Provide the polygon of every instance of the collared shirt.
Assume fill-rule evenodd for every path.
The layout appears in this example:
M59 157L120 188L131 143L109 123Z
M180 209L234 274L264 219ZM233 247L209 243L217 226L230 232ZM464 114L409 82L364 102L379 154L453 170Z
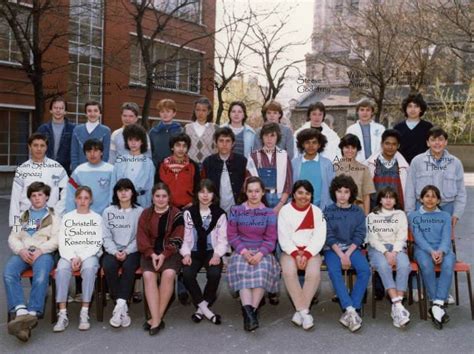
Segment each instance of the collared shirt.
M230 208L236 204L234 198L229 172L226 164L226 160L224 160L222 172L220 182L220 189L219 193L220 197L220 206L227 214L230 210Z
M390 160L385 159L381 153L378 157L379 161L388 169L390 169L396 162L397 161L396 158L393 158Z

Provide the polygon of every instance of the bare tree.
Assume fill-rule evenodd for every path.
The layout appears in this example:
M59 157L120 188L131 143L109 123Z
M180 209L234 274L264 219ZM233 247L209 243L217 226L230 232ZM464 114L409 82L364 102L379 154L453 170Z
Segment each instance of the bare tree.
M245 11L238 17L235 11L235 7L229 12L222 1L223 10L224 8L223 21L224 31L216 39L214 75L214 85L216 90L217 100L216 124L220 124L221 118L225 108L224 93L228 88L229 83L235 78L242 75L243 61L249 56L246 50L245 41L253 23L253 11L249 6L247 11Z
M52 73L63 67L52 61L47 59L46 53L56 46L61 47L60 42L69 36L68 25L64 27L60 25L62 19L67 18L68 14L68 7L65 7L63 2L59 0L31 0L28 4L22 5L15 2L6 1L2 1L0 5L0 17L7 22L13 34L16 46L21 54L19 60L22 68L33 86L35 106L33 117L33 129L37 128L41 122L44 112L44 105L46 100L57 92L47 94L45 90L44 79L45 75ZM51 21L43 21L47 17Z
M267 84L260 87L264 100L264 104L275 98L282 89L291 69L297 70L296 64L303 62L305 59L293 60L287 60L287 55L289 51L295 47L305 44L307 40L296 41L289 39L295 33L286 32L290 14L280 18L268 17L268 22L259 20L255 22L251 27L248 41L245 42L245 46L256 56L260 62L260 66L256 68L259 73L263 70L263 74ZM278 5L271 11L277 14L282 12ZM291 9L284 12L291 13Z

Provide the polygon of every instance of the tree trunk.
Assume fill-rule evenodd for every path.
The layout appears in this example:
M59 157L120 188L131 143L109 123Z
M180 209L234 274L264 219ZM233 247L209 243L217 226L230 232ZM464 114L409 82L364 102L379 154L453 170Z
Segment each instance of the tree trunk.
M223 91L226 88L224 87L217 87L218 108L217 111L216 118L216 122L214 122L218 125L220 125L220 123L223 111L224 111L224 103L222 95Z
M149 114L151 101L154 89L154 81L153 74L151 75L147 75L146 82L145 94L142 111L142 118L141 123L143 127L147 130L148 130L149 126L149 118L148 120Z
M43 119L44 109L44 98L43 83L43 79L41 75L36 75L32 80L34 91L35 110L34 110L33 114L32 127L32 131L35 132L41 124Z

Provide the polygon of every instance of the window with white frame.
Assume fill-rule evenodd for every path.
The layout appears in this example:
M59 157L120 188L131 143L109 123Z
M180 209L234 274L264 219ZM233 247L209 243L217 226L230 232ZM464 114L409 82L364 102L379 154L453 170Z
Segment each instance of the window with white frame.
M0 17L0 63L2 62L14 64L19 64L22 59L22 56L13 32L10 26L7 21L4 17ZM26 28L27 17L28 15L27 9L24 9L19 7L17 8L18 12L16 16L18 16L19 23L24 23L24 27Z
M160 42L154 42L153 46L152 61L160 60L154 70L155 86L157 88L175 90L187 92L200 93L200 85L201 67L203 58L203 54L197 51L183 48L179 48L176 46ZM140 50L136 38L132 37L131 53L130 82L131 85L146 85L146 72Z
M9 109L5 108L0 108L0 167L15 167L28 160L28 146L27 142L30 134L31 118L31 111Z
M69 26L70 30L69 43L69 63L68 86L68 111L71 116L77 122L82 122L86 120L84 113L84 104L89 100L102 101L103 46L103 8L104 4L103 0L70 0L70 7Z

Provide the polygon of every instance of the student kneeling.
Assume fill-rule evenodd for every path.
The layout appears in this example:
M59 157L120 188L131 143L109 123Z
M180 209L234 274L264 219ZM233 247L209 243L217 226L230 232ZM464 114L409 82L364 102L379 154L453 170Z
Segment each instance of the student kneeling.
M22 214L19 220L20 224L13 226L8 242L11 249L15 254L8 259L4 271L4 282L8 305L8 312L16 311L16 318L8 323L8 333L14 335L22 341L27 341L31 334L31 329L35 327L38 321L38 316L43 315L45 299L49 282L49 275L54 265L54 258L52 254L58 246L59 219L51 208L48 208L46 204L50 195L51 188L42 182L32 182L27 190L27 196L31 203L31 207ZM25 301L21 283L21 274L29 268L33 270L32 288L30 295L30 300L27 306Z

